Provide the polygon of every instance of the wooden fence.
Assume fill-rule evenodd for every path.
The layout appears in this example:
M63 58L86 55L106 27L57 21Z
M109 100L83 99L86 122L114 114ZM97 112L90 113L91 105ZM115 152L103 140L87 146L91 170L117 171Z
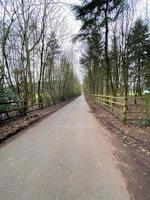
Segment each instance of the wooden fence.
M94 102L103 107L113 114L122 121L127 122L143 120L150 120L150 96L146 96L138 97L128 96L126 101L126 98L122 96L118 96L116 97L107 95L93 94L88 94L87 96L92 99L93 99Z
M60 102L62 102L66 100L72 99L78 97L76 96L71 97L67 99L63 98L65 97L58 96L53 99L54 100L50 99L44 99L46 100L41 103L43 104L39 104L39 102L37 98L36 100L35 98L34 103L30 100L28 100L28 104L29 105L25 106L23 101L13 101L15 100L8 101L1 99L0 100L0 125L3 125L3 122L7 122L9 120L13 120L15 118L23 116L28 113L41 109L47 108Z
M41 108L45 108L51 106L52 104L52 102L51 101L43 103L42 106L38 102L38 100L35 100L33 104L29 99L27 107L26 105L25 107L23 101L16 101L12 100L14 101L0 101L0 121L1 123L5 121L9 120L25 115L27 113L35 111Z

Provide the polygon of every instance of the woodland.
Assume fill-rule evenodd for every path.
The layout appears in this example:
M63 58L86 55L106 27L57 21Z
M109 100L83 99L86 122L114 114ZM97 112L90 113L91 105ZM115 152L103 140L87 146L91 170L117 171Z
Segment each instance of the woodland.
M1 112L9 110L13 108L17 108L17 112L24 115L28 111L28 106L32 106L36 105L40 108L54 104L71 98L80 94L80 84L77 77L72 60L72 56L65 51L65 46L64 42L70 31L67 27L64 11L59 3L49 0L30 1L26 0L8 0L4 1L0 1L0 105Z

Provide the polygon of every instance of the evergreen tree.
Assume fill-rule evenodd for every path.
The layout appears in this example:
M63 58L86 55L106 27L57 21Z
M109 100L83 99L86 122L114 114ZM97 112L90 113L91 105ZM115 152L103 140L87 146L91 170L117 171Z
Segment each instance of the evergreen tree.
M147 61L148 57L148 42L149 38L148 33L148 25L144 23L141 19L137 19L137 20L134 25L129 36L128 44L129 46L130 67L130 71L131 71L135 86L135 94L141 96L144 84L144 63Z
M109 21L115 19L118 15L121 9L122 3L123 5L123 0L93 0L89 2L88 0L85 0L83 4L78 6L75 6L74 9L76 13L76 17L81 20L83 24L81 28L80 33L78 36L83 38L88 36L94 30L98 30L98 31L102 28L104 28L105 32L104 48L105 50L105 58L106 78L106 94L108 94L111 92L112 88L112 84L110 70L110 64L108 48L108 43L109 25Z
M100 91L100 87L102 84L102 74L103 68L102 64L103 56L103 44L101 38L102 40L100 33L96 31L94 31L91 35L91 37L88 37L87 42L87 44L86 53L82 55L81 60L80 60L82 65L84 68L87 76L89 80L89 90L93 93L97 93L101 92L102 94L102 91Z

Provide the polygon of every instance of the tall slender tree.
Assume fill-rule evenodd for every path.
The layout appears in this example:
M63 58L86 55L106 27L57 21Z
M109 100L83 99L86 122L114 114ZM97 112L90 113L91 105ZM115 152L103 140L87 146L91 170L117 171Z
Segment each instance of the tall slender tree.
M110 71L110 66L109 53L108 46L109 26L109 22L117 17L121 10L121 5L122 7L123 0L94 0L90 1L90 2L86 0L82 5L76 6L74 8L76 15L77 19L79 19L81 20L83 24L80 31L79 37L87 37L91 32L91 30L95 29L99 30L103 28L105 32L104 42L104 46L105 54L104 56L106 73L106 94L107 94L111 93L113 85L112 83Z

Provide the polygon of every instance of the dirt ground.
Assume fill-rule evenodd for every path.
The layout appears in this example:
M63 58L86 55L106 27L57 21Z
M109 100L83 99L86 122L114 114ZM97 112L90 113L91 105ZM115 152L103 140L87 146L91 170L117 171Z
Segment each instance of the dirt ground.
M51 115L51 114L55 112L73 100L74 98L63 102L61 102L57 104L47 108L34 111L27 114L27 115L20 118L17 118L10 121L5 121L7 122L0 123L0 143L3 143L7 139L19 133L24 129L28 128L29 126L38 122L44 118Z
M112 142L116 147L117 151L116 149L115 155L120 162L119 161L119 166L122 172L127 179L128 188L131 195L132 195L133 199L140 200L150 200L150 127L142 127L130 125L126 125L121 122L117 119L110 113L95 103L90 99L86 98L87 101L97 119L98 119L99 123L103 124L106 128L110 130L112 134Z

